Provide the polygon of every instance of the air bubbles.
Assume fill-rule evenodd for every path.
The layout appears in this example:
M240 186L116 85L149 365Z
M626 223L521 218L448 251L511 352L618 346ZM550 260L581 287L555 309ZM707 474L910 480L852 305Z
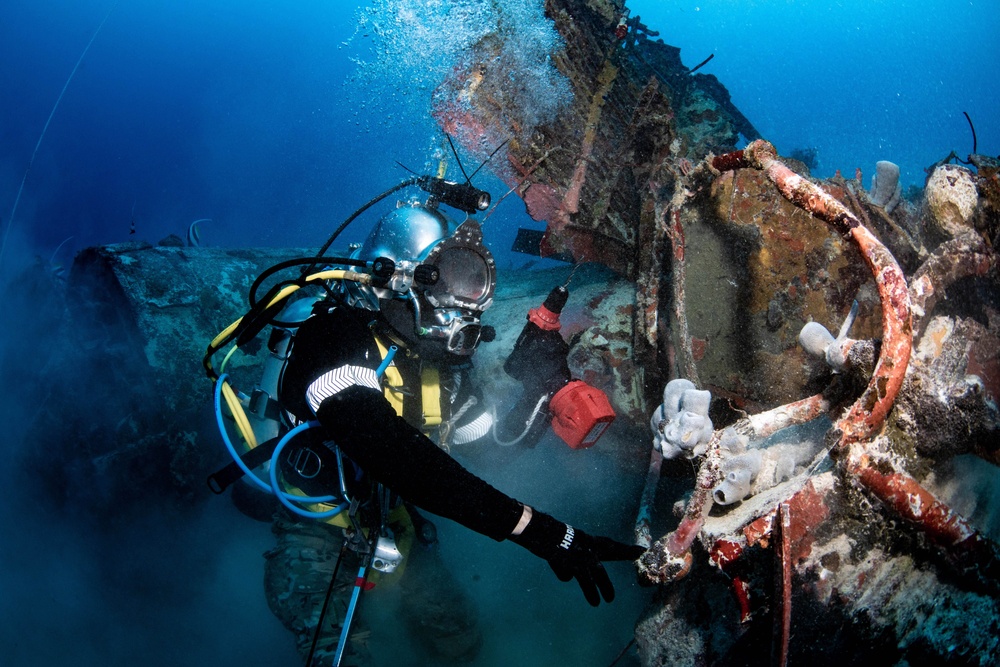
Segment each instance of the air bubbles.
M554 67L552 55L564 47L552 22L545 17L542 0L508 0L503 3L488 3L477 0L374 0L372 5L359 13L356 35L369 35L370 39L355 41L357 70L351 79L356 96L371 101L373 115L385 122L389 109L398 116L428 117L445 104L462 111L476 112L478 104L469 97L477 94L496 103L504 131L486 139L482 151L489 152L501 141L515 135L529 137L536 126L552 121L572 99L570 84Z

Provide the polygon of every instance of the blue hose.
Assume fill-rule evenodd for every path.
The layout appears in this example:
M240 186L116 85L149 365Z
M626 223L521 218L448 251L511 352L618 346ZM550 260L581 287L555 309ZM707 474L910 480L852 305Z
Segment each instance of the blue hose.
M215 395L215 408L217 423L224 442L231 456L243 472L258 488L274 495L288 509L294 513L307 518L324 519L337 515L348 507L348 503L344 502L329 510L320 512L311 511L299 507L294 503L326 503L336 501L337 496L301 496L288 493L281 488L277 473L280 453L293 438L311 428L320 427L319 421L312 420L295 427L282 437L271 456L269 473L270 486L258 478L244 462L230 439L223 420L221 405L222 401L222 387L228 376L223 373L216 382ZM394 345L389 347L385 357L376 370L377 377L381 377L399 349Z
M281 438L272 454L269 471L271 485L269 489L285 507L294 513L307 518L323 519L335 516L348 507L347 503L342 502L336 507L330 510L318 512L303 509L294 504L291 499L296 502L309 503L319 503L337 500L336 496L328 496L312 497L289 494L281 489L277 473L279 457L284 447L297 435L311 428L320 426L318 421L308 421L294 428Z
M359 569L346 614L345 619L342 624L342 629L335 655L333 667L339 667L345 650L351 627L351 622L356 609L359 597L364 587L367 564L363 564Z
M287 507L288 498L293 498L301 502L309 502L316 503L336 500L335 496L308 497L289 494L280 489L274 482L275 459L272 455L272 466L271 470L272 484L268 485L257 477L253 472L243 461L232 442L225 427L222 414L221 403L222 387L228 376L223 373L216 382L215 396L216 420L224 443L233 459L248 478L263 491L275 494ZM311 426L318 426L318 422L307 422L292 430L282 438L276 450L284 446L293 436L302 432Z
M384 358L376 370L376 377L381 378L385 371L391 363L398 349L397 345L391 345L388 349Z

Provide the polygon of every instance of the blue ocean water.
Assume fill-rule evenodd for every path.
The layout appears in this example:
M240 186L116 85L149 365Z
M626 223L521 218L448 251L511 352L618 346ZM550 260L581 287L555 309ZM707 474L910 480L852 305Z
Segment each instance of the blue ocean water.
M972 134L962 111L967 112L975 124L979 153L994 155L1000 153L996 110L1000 104L1000 39L1000 6L984 0L838 0L832 3L803 0L718 0L665 2L634 0L627 5L667 43L680 47L683 62L691 68L710 55L716 56L700 72L715 74L730 92L734 103L784 156L804 147L817 149L816 177L831 177L838 168L847 178L861 168L867 186L877 160L890 160L900 165L902 186L924 185L924 169L954 151L963 158L972 151Z
M0 8L0 232L5 242L0 281L41 259L64 265L86 246L186 234L189 223L200 218L203 245L317 247L348 213L407 174L396 162L422 172L432 168L442 140L429 114L429 96L458 51L490 23L489 11L469 2L461 15L448 2L387 0L375 3L154 0L6 0ZM990 1L919 0L880 1L722 0L667 2L634 0L629 6L692 66L714 53L704 72L718 75L739 108L781 152L815 147L820 177L862 168L867 178L881 158L900 163L904 185L922 184L924 168L950 152L971 153L972 137L963 110L975 121L980 153L1000 153L996 111L1000 106L1000 6ZM22 525L7 505L0 513L4 536L0 598L0 651L4 664L225 664L258 665L297 664L287 635L262 605L259 553L270 544L267 527L249 526L230 508L215 506L187 525L162 510L152 510L146 532L123 532L116 555L95 553L85 533ZM556 664L573 646L598 665L608 664L627 640L630 620L611 607L566 624L560 637L531 629L578 601L576 590L551 591L542 605L533 590L552 583L549 571L509 553L487 562L477 587L481 596L508 600L496 621L515 626L523 647L491 645L499 657L507 649L538 656L536 664ZM488 241L505 266L519 266L525 258L507 253L517 226L535 226L511 197L490 224ZM455 532L459 561L494 546ZM538 15L538 5L529 0L508 0L525 22ZM566 633L597 637L614 626L599 649ZM502 195L505 186L485 172L480 185ZM624 605L641 606L643 593L624 588ZM344 240L360 239L368 227L351 228ZM171 575L148 580L149 568Z
M14 263L52 250L69 235L74 237L61 251L137 238L154 242L171 233L183 235L190 220L212 218L202 229L206 245L317 246L328 230L368 197L405 176L397 161L420 171L441 139L428 115L428 97L461 46L469 43L489 18L448 11L449 3L381 2L374 5L320 2L75 2L8 0L2 9L0 80L0 215L5 234L18 188L44 125L77 59L110 9L109 17L69 83L40 145L22 193L4 262ZM1000 96L998 79L1000 11L994 3L936 0L807 2L802 0L674 2L634 1L628 6L668 43L679 46L689 67L714 54L703 72L715 74L728 87L737 106L781 152L816 148L819 175L872 173L878 159L900 163L904 185L923 184L923 169L952 151L971 153L972 137L963 110L975 121L980 152L995 154L1000 144L995 118ZM506 231L525 222L519 203L509 202L495 245L510 246Z

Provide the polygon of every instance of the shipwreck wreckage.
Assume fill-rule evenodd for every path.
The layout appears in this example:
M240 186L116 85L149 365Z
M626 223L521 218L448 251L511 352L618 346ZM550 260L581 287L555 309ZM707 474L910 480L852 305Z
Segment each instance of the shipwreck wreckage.
M655 405L664 379L680 376L717 397L716 430L693 452L698 470L693 488L674 528L654 542L638 564L641 577L665 587L660 602L637 627L643 664L758 664L769 646L773 664L812 661L989 664L998 661L998 531L988 497L1000 462L997 254L1000 194L997 159L972 154L973 171L944 162L934 167L921 201L899 204L898 168L865 191L859 169L853 179L809 180L806 165L781 158L732 104L717 80L682 66L677 50L659 41L619 2L551 2L545 4L566 46L557 63L572 84L575 102L559 121L522 136L504 103L500 72L477 62L475 94L443 96L437 112L442 126L458 135L514 136L507 149L511 179L533 218L547 222L542 250L607 265L636 282L631 361L644 395L632 396L638 405ZM706 580L706 560L729 579L738 614L725 614ZM636 539L650 543L648 512L662 458L654 449ZM736 474L751 451L736 508L721 492L728 476ZM817 322L830 323L849 317L837 339ZM830 363L818 372L798 343ZM863 330L858 340L846 336L858 310ZM957 510L958 506L985 521L981 530ZM751 143L736 152L738 134ZM821 424L820 435L800 427ZM759 616L770 619L761 635ZM467 89L458 75L454 90Z
M652 448L646 492L639 503L636 537L652 546L637 565L644 580L660 586L654 603L637 625L636 640L643 665L843 663L994 664L1000 660L998 574L1000 426L1000 301L996 245L1000 224L1000 164L986 155L969 155L968 168L945 161L935 167L919 197L901 200L889 175L869 193L860 174L814 181L803 163L779 156L734 105L717 79L684 66L679 55L615 0L548 0L544 6L564 42L553 62L572 87L572 101L556 121L529 128L511 103L503 33L485 38L435 94L435 116L443 128L473 152L506 140L504 179L546 229L538 251L610 268L579 309L570 361L576 374L607 390L619 414L645 425L658 406L667 380L682 378L711 393L710 428L702 445L669 459ZM295 251L186 248L178 243L126 244L85 250L76 258L65 302L52 306L52 318L66 306L90 334L75 345L48 350L49 363L69 362L94 370L86 386L53 386L26 427L80 465L74 473L53 470L40 458L25 461L57 495L71 495L83 468L109 498L144 494L170 470L166 492L190 500L203 482L203 446L193 425L205 421L204 388L189 381L207 337L238 314L251 276ZM50 412L59 397L94 405L61 422ZM740 496L721 504L720 486L737 472L745 484ZM20 285L15 300L52 302L47 288ZM515 313L550 285L542 284L506 301ZM663 479L690 490L685 498L664 499ZM5 375L34 372L7 354ZM94 419L116 395L113 423ZM69 453L67 441L93 443ZM233 375L253 372L234 361ZM485 360L486 376L500 362ZM847 318L839 336L828 333Z

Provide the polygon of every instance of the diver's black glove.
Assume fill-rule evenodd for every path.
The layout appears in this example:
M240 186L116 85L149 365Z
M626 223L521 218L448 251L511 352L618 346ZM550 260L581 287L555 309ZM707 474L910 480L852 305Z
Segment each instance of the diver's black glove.
M510 540L527 549L535 555L547 561L559 579L565 582L575 578L589 603L593 606L599 606L602 597L607 603L614 600L614 587L601 561L618 561L635 560L646 550L642 547L618 542L609 538L587 534L538 511L533 511L529 522L520 535L510 536Z

